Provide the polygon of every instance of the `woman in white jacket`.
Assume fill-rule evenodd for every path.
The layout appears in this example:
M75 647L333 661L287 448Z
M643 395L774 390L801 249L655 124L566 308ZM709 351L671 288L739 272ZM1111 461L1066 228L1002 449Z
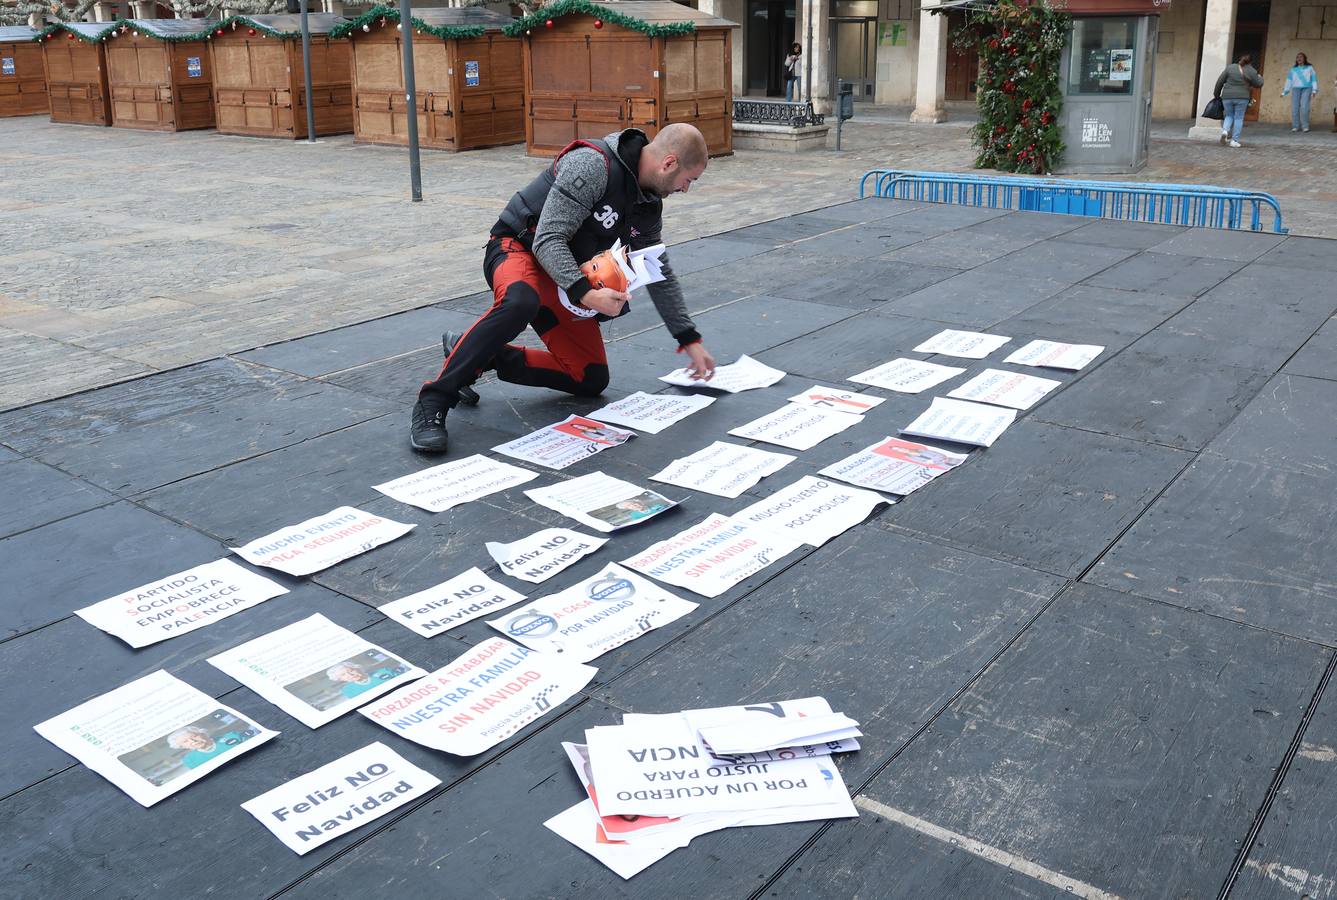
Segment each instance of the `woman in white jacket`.
M1314 67L1308 62L1306 54L1302 52L1297 54L1295 64L1289 71L1282 90L1282 97L1290 95L1292 100L1292 132L1310 132L1310 111L1313 98L1317 91L1318 81Z

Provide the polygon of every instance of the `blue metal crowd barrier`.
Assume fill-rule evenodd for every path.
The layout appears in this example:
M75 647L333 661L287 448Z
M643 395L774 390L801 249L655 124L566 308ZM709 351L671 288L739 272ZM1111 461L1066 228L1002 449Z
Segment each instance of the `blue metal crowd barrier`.
M880 169L865 172L859 183L859 198L868 196L868 183L873 180L872 196L992 208L1053 212L1141 222L1229 229L1263 230L1264 207L1273 213L1272 231L1287 234L1277 200L1268 193L1198 185L1128 183Z

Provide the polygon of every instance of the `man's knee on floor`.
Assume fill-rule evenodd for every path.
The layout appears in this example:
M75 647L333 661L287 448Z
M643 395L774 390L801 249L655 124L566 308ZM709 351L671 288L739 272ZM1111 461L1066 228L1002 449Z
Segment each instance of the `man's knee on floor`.
M607 366L601 365L591 365L586 367L583 377L577 384L575 393L581 396L596 397L602 394L609 384L609 372Z

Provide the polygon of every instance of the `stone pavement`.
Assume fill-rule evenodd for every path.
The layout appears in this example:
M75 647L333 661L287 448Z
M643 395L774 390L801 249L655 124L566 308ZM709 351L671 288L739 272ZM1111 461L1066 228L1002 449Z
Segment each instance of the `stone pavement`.
M651 475L814 383L845 386L848 375L904 354L943 327L981 328L1012 339L983 362L935 358L970 371L924 396L889 394L860 424L822 443L735 501L676 489L682 507L616 535L597 555L524 594L554 593L717 512L732 513L901 428L939 395L1034 337L1102 344L1106 351L1081 373L1042 372L1064 383L986 451L818 549L799 550L684 617L600 657L595 681L580 695L493 749L470 759L425 750L354 714L312 731L209 665L207 657L318 612L429 671L494 633L478 620L427 641L375 609L479 565L503 580L481 545L568 522L511 490L434 515L391 501L369 487L426 466L405 442L411 386L441 359L436 336L485 302L474 295L0 414L0 670L9 675L0 703L0 866L3 897L561 898L970 898L1331 897L1337 884L1337 700L1329 683L1337 661L1337 336L1334 241L870 200L842 204L688 243L674 250L700 327L724 359L745 351L792 374L770 388L726 397L681 423L532 482L536 486L599 470L647 486ZM837 760L861 812L858 820L731 830L702 837L626 883L541 826L583 795L559 744L622 715L823 694L864 725L862 749ZM29 726L161 667L282 735L148 810L42 739ZM290 594L137 652L71 614L87 604L217 558L242 542L347 503L418 526L410 535L301 580L278 575ZM443 781L431 794L301 857L286 849L238 804L378 739ZM601 403L490 382L479 407L452 412L453 456L469 455ZM677 363L647 303L609 327L613 395L665 389L656 378ZM217 243L258 263L284 253L237 223L224 233L156 231L159 241ZM361 243L393 216L348 183L342 240ZM432 283L410 260L380 277L407 295ZM223 190L174 215L241 216ZM302 283L336 294L342 270L320 268ZM219 293L252 274L210 261ZM309 220L310 207L266 214L257 224ZM122 284L88 291L89 310L103 309ZM303 180L276 181L285 197Z
M543 164L514 147L460 154L424 153L425 203L408 204L406 154L395 148L354 145L347 135L312 145L193 132L171 135L60 125L33 117L0 120L0 351L7 361L0 375L0 410L471 294L482 288L479 247L508 195ZM749 151L715 161L696 190L668 202L666 235L671 243L716 233L851 198L861 172L878 166L968 171L972 157L965 122L913 127L895 109L863 106L846 131L845 150L792 156ZM1295 233L1337 235L1337 153L1330 135L1314 133L1309 143L1231 151L1181 140L1156 140L1146 179L1254 186L1278 194Z

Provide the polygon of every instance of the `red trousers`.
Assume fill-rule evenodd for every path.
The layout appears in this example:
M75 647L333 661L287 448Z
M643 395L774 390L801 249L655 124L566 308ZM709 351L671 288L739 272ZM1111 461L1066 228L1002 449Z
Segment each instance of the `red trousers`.
M549 388L583 396L597 396L607 387L609 378L606 353L599 325L594 318L579 318L563 306L557 295L557 287L532 254L514 238L492 238L487 245L483 271L494 294L494 304L464 334L446 360L438 377L424 384L419 395L438 393L453 407L458 401L458 388L472 384L483 371L494 368L502 381ZM547 349L530 348L510 344L527 326L532 326Z

